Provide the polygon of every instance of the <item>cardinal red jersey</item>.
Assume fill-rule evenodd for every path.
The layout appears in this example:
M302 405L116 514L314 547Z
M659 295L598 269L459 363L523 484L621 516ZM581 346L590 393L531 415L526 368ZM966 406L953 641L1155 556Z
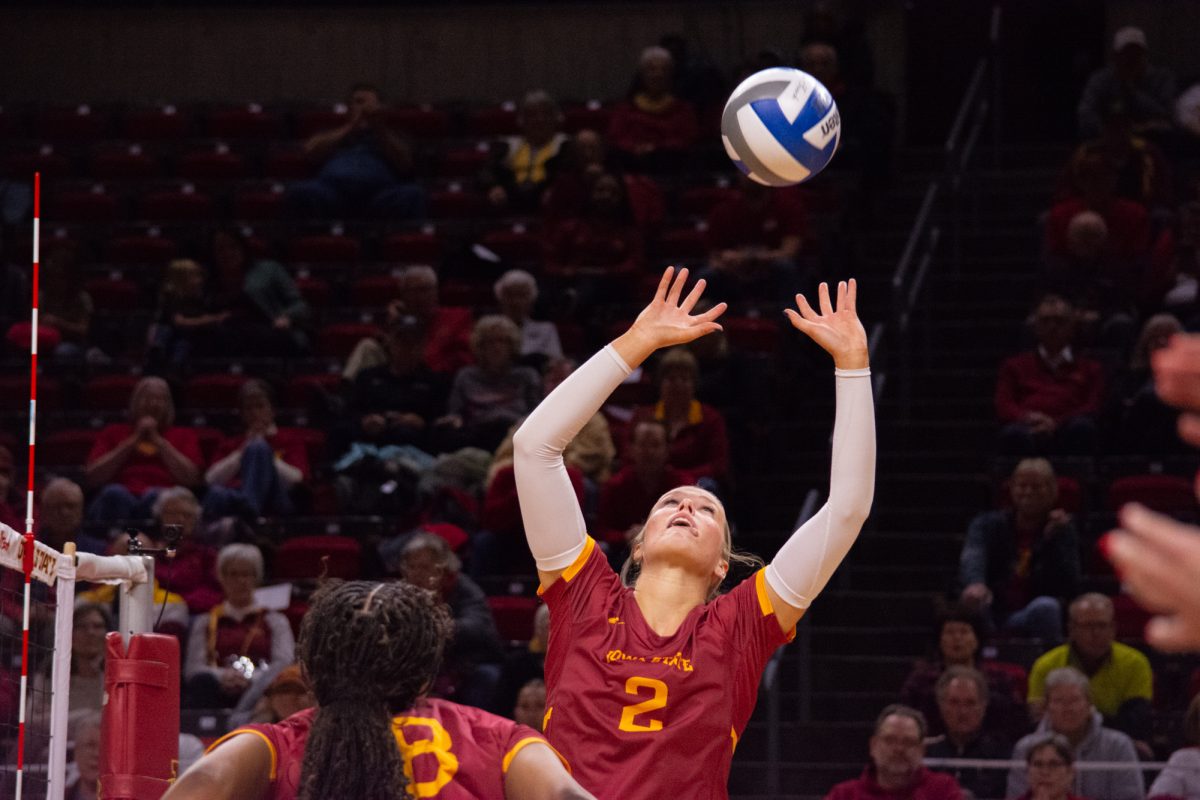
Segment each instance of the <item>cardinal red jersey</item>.
M575 780L602 800L678 797L700 800L725 799L732 754L754 708L761 673L776 648L791 639L781 628L766 591L763 570L713 601L693 609L673 636L660 636L644 621L631 589L624 586L590 537L581 556L542 594L551 612L550 638L546 657L547 709L543 732L574 768Z
M543 736L528 727L480 710L437 699L420 700L407 714L393 718L393 729L400 747L411 794L416 798L442 800L503 800L505 773L516 754L527 745L547 742ZM215 742L210 751L233 736L250 734L260 736L271 749L270 786L265 800L293 800L297 795L306 742L316 711L308 708L274 725L252 724L235 730Z

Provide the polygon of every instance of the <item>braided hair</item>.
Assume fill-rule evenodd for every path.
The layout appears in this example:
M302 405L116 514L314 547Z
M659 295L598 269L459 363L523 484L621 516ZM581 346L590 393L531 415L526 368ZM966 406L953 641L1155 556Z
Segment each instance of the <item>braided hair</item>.
M324 800L335 797L352 797L364 800L409 800L402 755L392 730L392 716L411 707L436 676L452 624L448 611L433 594L406 583L329 582L315 596L301 627L297 655L318 703L302 762L298 800Z

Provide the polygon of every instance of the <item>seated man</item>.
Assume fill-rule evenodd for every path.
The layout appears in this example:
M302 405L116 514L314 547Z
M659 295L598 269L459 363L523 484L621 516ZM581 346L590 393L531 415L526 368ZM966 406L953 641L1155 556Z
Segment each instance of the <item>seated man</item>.
M670 465L666 427L661 420L646 419L637 423L632 435L625 466L605 483L601 491L598 512L599 539L608 547L611 563L622 564L628 551L627 542L639 532L655 502L670 489L694 482L691 475Z
M1046 295L1038 303L1029 320L1038 343L1034 349L1007 358L1000 366L995 395L997 415L1001 425L1000 444L1004 453L1014 455L1035 455L1048 450L1072 454L1086 454L1094 449L1096 430L1095 417L1101 409L1104 386L1102 365L1095 360L1080 356L1073 350L1077 318L1074 305L1058 295Z
M149 518L155 495L161 488L176 485L194 487L200 484L202 457L198 439L192 429L174 425L175 409L168 384L162 378L146 377L137 383L130 397L129 422L111 424L100 430L85 465L84 480L89 487L100 489L89 509L89 520L106 523Z
M1011 508L980 513L971 521L960 557L959 579L962 586L961 601L991 616L996 625L1051 642L1062 641L1062 599L1075 596L1081 573L1078 535L1070 517L1056 505L1058 488L1054 469L1046 459L1036 458L1020 461L1010 479Z
M1102 594L1088 593L1076 598L1070 605L1068 619L1068 643L1050 650L1036 660L1030 672L1028 698L1032 714L1038 715L1046 708L1048 675L1054 670L1069 666L1081 671L1090 681L1089 696L1107 725L1128 735L1142 744L1150 739L1153 677L1148 658L1138 650L1115 641L1114 608L1111 599Z
M1092 705L1091 690L1088 679L1083 673L1071 666L1052 670L1044 679L1046 714L1035 732L1021 739L1014 748L1012 760L1025 761L1027 750L1051 734L1058 734L1066 738L1073 748L1076 762L1124 762L1130 765L1129 769L1080 771L1077 779L1076 794L1083 797L1110 800L1141 800L1146 794L1134 743L1126 734L1104 727L1100 712ZM1005 797L1013 798L1021 795L1028 789L1028 775L1024 765L1010 769Z
M919 798L923 800L961 800L963 792L956 780L949 775L933 772L922 765L925 749L926 722L921 712L896 703L885 708L876 720L874 732L870 740L870 762L859 778L842 782L834 786L824 800L870 800L885 797Z
M54 478L43 488L40 500L40 513L37 520L37 538L60 553L67 542L74 542L79 551L105 555L109 545L108 539L86 533L83 529L85 503L83 490L74 482L65 478Z
M425 199L423 191L413 180L413 161L411 149L396 133L387 127L379 90L370 84L360 83L351 88L349 102L349 118L342 126L313 135L303 146L311 160L321 164L317 178L296 183L288 188L287 198L294 213L301 217L327 219L360 212L391 219L423 217Z
M936 685L937 704L945 733L926 741L926 758L987 759L1007 759L1011 751L1011 742L998 732L985 728L984 720L988 702L988 689L986 677L976 669L960 666L950 666L941 676ZM951 767L935 768L953 775L960 785L978 798L997 798L1005 796L1005 773L997 769Z
M518 112L519 135L497 142L492 149L492 158L480 177L489 201L497 209L529 213L541 210L543 195L554 179L557 166L563 159L563 148L571 139L561 131L563 116L553 98L543 90L532 90L525 95Z
M216 460L206 473L205 479L209 486L205 499L205 510L209 517L234 516L244 513L254 517L270 514L290 514L293 509L290 491L306 479L309 467L305 443L292 431L278 429L275 423L275 412L270 388L264 381L254 379L242 384L239 394L241 418L246 431L242 434L225 438L214 456Z
M1112 63L1093 72L1086 83L1078 108L1079 133L1086 138L1100 135L1104 110L1118 103L1127 109L1136 130L1143 133L1165 131L1173 127L1173 111L1176 94L1175 79L1167 69L1149 63L1147 56L1147 39L1141 28L1129 26L1119 29L1114 35L1112 55Z
M794 191L763 186L739 173L736 195L712 208L707 220L707 241L709 252L709 267L702 275L709 282L711 295L735 304L748 301L769 302L788 300L799 288L800 275L797 260L809 236L806 211L802 202Z

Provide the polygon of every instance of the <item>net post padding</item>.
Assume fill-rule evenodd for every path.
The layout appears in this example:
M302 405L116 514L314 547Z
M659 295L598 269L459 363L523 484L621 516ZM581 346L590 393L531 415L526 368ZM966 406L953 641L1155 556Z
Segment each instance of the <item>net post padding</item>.
M105 691L108 698L103 710L100 795L108 800L157 800L169 787L177 774L180 709L179 683L180 679L179 644L175 636L147 633L133 635L126 644L120 632L111 632L106 638Z

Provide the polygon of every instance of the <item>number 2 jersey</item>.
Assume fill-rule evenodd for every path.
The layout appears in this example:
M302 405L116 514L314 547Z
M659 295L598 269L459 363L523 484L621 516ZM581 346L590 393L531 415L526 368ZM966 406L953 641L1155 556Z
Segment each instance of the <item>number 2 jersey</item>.
M674 635L658 636L642 617L632 589L623 585L591 537L580 556L542 595L550 609L551 622L546 661L547 709L543 730L556 749L571 763L575 780L601 800L680 797L698 800L725 799L732 755L754 708L761 672L775 650L794 636L783 632L768 597L762 569L726 594L691 611Z
M404 715L393 718L393 730L401 749L405 772L410 781L408 791L413 797L441 800L504 800L504 779L510 763L521 749L531 744L546 744L545 737L528 727L478 709L436 699L423 699ZM236 729L215 742L210 749L215 749L234 735L258 735L271 749L270 784L266 800L293 800L297 795L305 747L316 709L308 709L297 713L277 724L253 724Z

